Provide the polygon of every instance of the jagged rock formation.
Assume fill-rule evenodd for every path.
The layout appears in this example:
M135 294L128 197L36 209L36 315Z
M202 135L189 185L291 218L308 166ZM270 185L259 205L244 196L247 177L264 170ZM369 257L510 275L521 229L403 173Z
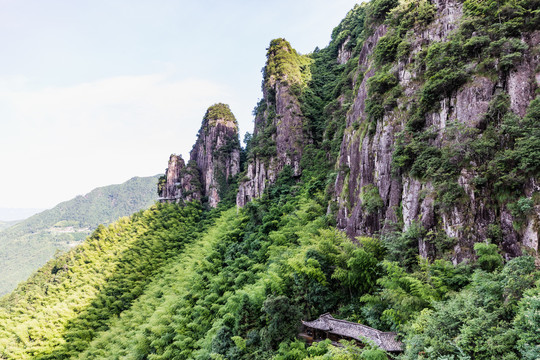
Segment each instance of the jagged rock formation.
M508 258L520 255L525 247L538 253L538 228L540 224L540 207L536 199L540 186L534 168L529 164L516 171L517 163L501 163L504 152L512 151L517 140L504 131L506 122L523 123L537 121L529 107L539 86L539 30L520 33L503 27L488 30L491 10L477 18L479 8L471 2L452 0L420 1L377 1L367 6L357 6L334 31L331 43L325 54L331 54L333 63L321 66L333 69L311 83L311 68L317 55L299 56L283 38L272 41L268 50L263 85L263 98L256 108L255 127L245 175L239 186L237 205L241 207L262 194L267 186L273 183L284 166L290 165L296 177L300 175L302 155L310 143L326 149L328 161L335 161L335 181L329 192L334 196L327 210L336 216L337 226L351 236L407 232L412 225L423 230L418 239L419 254L424 257L434 258L451 253L453 261L458 262L474 256L473 243L490 240L495 242ZM310 133L307 117L303 112L308 96L316 97L314 103L325 103L317 116L327 123L323 135ZM332 98L328 99L327 83L339 72ZM511 173L502 182L497 179L499 170ZM304 96L306 87L315 94ZM531 30L538 25L529 19ZM329 143L341 143L339 150ZM504 22L499 13L497 22Z
M396 0L355 7L334 31L328 49L307 56L299 55L284 38L273 40L268 49L263 82L263 98L256 107L254 133L247 150L247 162L239 184L236 201L239 207L260 196L286 166L290 166L294 177L299 178L305 165L313 175L328 172L328 164L335 164L333 174L328 175L329 213L336 216L337 226L353 238L359 235L394 234L418 228L417 240L420 256L431 258L451 255L455 263L473 257L475 242L492 240L509 258L520 255L525 247L538 253L538 229L540 222L539 188L537 158L526 154L537 146L534 141L515 150L526 134L517 130L538 131L538 110L531 105L540 83L539 60L540 33L534 20L527 19L530 31L516 32L512 14L494 15L492 9L482 9L470 2L448 0L400 2ZM217 206L224 187L240 170L236 123L223 115L213 115L209 108L187 167L177 158L172 158L163 187L164 201L208 198L209 206ZM489 16L496 16L501 25L507 15L508 25L489 28ZM306 153L317 156L317 160L301 158ZM316 161L329 163L319 166Z
M256 108L255 128L253 135L253 147L244 178L240 184L237 196L237 205L241 207L251 200L260 196L268 184L274 183L279 172L287 165L292 167L295 177L301 174L300 162L304 146L310 141L304 134L302 113L298 96L309 75L309 71L306 65L310 63L310 59L297 53L285 39L277 39L272 41L268 50L266 65L264 69L263 98Z
M209 206L216 207L233 180L240 170L240 146L238 136L238 126L235 118L227 104L215 104L208 109L205 115L195 143L190 153L190 160L186 167L180 155L171 155L165 177L161 180L158 190L160 197L160 201L177 202L207 199Z
M514 44L515 58L507 70L500 64L489 65L496 68L490 76L478 68L482 66L479 59L472 57L466 62L461 60L451 70L454 82L443 86L430 108L423 108L430 86L445 69L431 71L437 64L424 63L431 60L444 62L448 53L441 54L438 60L435 54L438 45L450 53L454 34L459 30L463 12L463 3L455 0L438 0L424 6L433 6L433 17L427 25L418 26L401 40L395 32L389 33L388 24L380 24L365 40L358 56L357 72L364 75L352 85L358 89L351 108L347 114L347 125L336 168L340 169L334 186L335 200L338 206L337 225L351 236L376 234L397 228L406 230L413 222L417 222L429 233L456 239L453 259L458 262L473 255L473 243L489 239L496 241L494 233L500 233L500 247L508 257L520 255L522 245L538 252L538 227L540 223L540 206L527 213L526 219L517 220L512 214L510 202L495 200L493 188L479 183L486 180L476 168L481 165L474 157L468 160L465 146L488 136L484 131L500 125L500 119L489 118L500 99L508 98L509 114L524 117L540 83L538 45L540 38L540 32L525 33ZM434 158L443 159L447 151L453 151L447 164L456 175L441 174L442 165L434 175L426 173L433 165L416 166L426 150L431 150ZM391 41L400 41L409 49L394 62L385 63L383 50ZM419 240L420 255L431 258L438 251L427 235ZM525 186L523 197L529 200L539 188L537 179L530 177ZM399 164L404 147L413 153L404 155L407 162ZM350 56L342 50L336 60L342 62ZM382 108L379 116L374 110L378 104ZM414 146L422 146L421 150L411 150ZM392 100L392 91L399 94ZM426 138L418 140L422 132ZM478 39L482 34L472 33ZM377 86L387 86L379 91ZM499 121L492 126L487 123Z
M177 202L182 199L181 174L185 167L185 163L181 155L172 154L169 159L168 166L165 172L165 176L161 178L158 184L158 193L160 197L160 201Z

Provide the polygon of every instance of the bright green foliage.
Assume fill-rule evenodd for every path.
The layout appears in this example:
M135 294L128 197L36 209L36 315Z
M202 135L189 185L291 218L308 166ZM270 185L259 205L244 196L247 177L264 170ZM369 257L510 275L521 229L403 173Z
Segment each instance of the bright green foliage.
M346 243L348 249L346 249L347 257L345 258L346 262L338 266L332 277L340 281L343 285L347 287L352 300L361 295L372 291L375 287L376 280L380 276L379 259L376 258L374 253L370 252L368 247L358 248L355 245Z
M399 267L396 263L388 262L383 263L386 271L386 275L378 280L381 290L375 295L366 295L361 299L372 308L371 310L376 311L376 307L382 306L385 308L380 315L380 322L395 329L402 325L413 317L417 313L423 309L430 306L431 301L436 300L439 296L433 285L416 275L408 275L403 268Z
M292 48L289 42L282 38L272 40L268 49L267 50L267 62L264 71L264 82L268 84L274 81L281 81L290 85L299 84L303 84L310 79L309 65L312 61L309 57L300 55Z
M220 119L237 124L236 118L230 109L229 105L221 103L218 103L213 105L208 108L203 119L211 125L215 124L216 120Z
M123 219L107 228L101 225L84 244L50 262L43 268L1 301L0 324L0 353L3 357L25 359L30 357L45 358L65 358L85 348L98 331L106 330L114 317L127 309L144 291L144 287L164 264L183 250L185 243L201 226L201 210L193 205L182 209L172 205L161 205L144 212L135 214L129 219ZM19 339L24 328L25 343L21 344Z

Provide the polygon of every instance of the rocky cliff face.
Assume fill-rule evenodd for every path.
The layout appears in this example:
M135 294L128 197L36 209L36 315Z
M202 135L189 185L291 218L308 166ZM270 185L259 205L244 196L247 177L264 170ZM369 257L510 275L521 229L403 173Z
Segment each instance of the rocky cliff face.
M208 202L211 207L216 207L231 181L240 172L240 146L238 138L238 126L235 118L227 105L222 104L218 104L209 108L205 116L195 144L190 154L190 159L196 163L200 173L201 188L204 195L208 198Z
M181 156L182 155L178 155L172 154L169 159L168 166L165 172L165 176L161 178L158 184L158 192L160 197L159 201L179 202L182 198L183 200L181 183L182 178L181 175L185 167L185 163Z
M347 124L337 165L338 173L334 188L335 200L338 206L337 225L351 236L385 233L395 229L407 230L413 222L420 224L427 235L419 239L419 253L426 258L440 255L435 237L448 237L453 245L453 260L458 262L473 255L473 243L488 239L497 242L508 258L521 254L523 245L536 252L538 248L539 206L535 206L519 219L513 203L496 197L496 178L492 182L481 173L478 152L487 151L489 137L502 123L491 115L500 99L508 99L506 117L523 118L539 86L539 31L527 33L515 40L499 40L503 46L512 46L515 58L507 70L495 62L487 72L478 56L459 55L459 60L448 59L460 31L464 31L462 1L440 0L432 3L433 18L426 25L418 25L405 36L389 30L388 23L376 27L370 36L366 38L359 52L357 67L363 74L360 84L353 84L358 90L346 118ZM390 41L397 41L408 52L385 64L384 55ZM538 180L529 176L520 198L531 200L538 187ZM426 100L432 88L428 86L443 86L430 106ZM442 62L451 72L442 77L444 69L430 70L438 65L430 60ZM475 31L470 35L484 42L488 46L489 36ZM399 163L403 148L410 152L403 163ZM438 75L443 82L450 77L454 82L437 85ZM381 105L381 114L373 112L374 105ZM435 57L438 48L444 49L439 59ZM342 62L346 53L341 51L337 61ZM433 153L431 159L426 156L428 150ZM486 156L484 161L496 161ZM446 161L442 166L433 164Z
M295 176L299 176L301 172L300 164L303 148L309 141L304 134L303 127L303 119L298 96L309 74L308 70L309 58L299 55L285 39L278 39L272 41L268 50L263 86L263 98L257 107L253 143L253 149L250 154L244 179L239 185L239 190L237 196L237 205L241 207L251 200L260 196L268 184L273 183L284 166L291 166Z
M240 170L240 146L238 136L238 126L235 118L227 104L217 104L210 107L205 114L197 139L190 153L190 160L186 167L180 156L171 155L168 168L159 188L161 201L176 202L207 199L209 206L216 207L223 195L227 191L233 180Z
M317 190L327 183L328 213L336 216L337 226L353 238L359 235L380 235L389 241L414 232L420 255L427 258L451 258L455 263L474 257L474 243L492 241L509 258L528 252L538 253L538 230L540 226L540 139L540 98L536 100L540 81L540 25L533 10L500 12L473 1L446 0L418 1L376 0L354 8L334 31L328 47L307 56L299 55L284 38L273 40L268 49L263 82L263 98L256 107L254 134L248 146L246 169L240 176L236 202L239 207L260 196L287 165L295 178L309 173ZM236 122L232 116L211 108L207 113L187 166L174 157L162 184L164 201L208 198L209 206L216 206L223 191L240 169Z

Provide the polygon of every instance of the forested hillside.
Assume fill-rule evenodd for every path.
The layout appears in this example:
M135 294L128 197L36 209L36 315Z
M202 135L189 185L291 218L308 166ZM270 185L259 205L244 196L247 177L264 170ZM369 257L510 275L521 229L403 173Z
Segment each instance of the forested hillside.
M156 187L158 175L153 177L135 177L122 184L113 185L97 188L87 194L59 204L50 210L46 210L12 226L0 232L0 296L10 291L21 281L27 278L30 274L48 261L58 251L64 251L78 244L83 240L100 224L107 224L114 221L123 216L127 216L139 210L147 208L152 205L157 198Z
M540 279L538 247L540 216L540 4L537 0L429 1L374 0L354 7L334 30L329 46L306 55L299 54L284 38L271 41L263 74L263 97L255 109L255 128L240 151L236 123L228 106L219 103L208 108L187 166L181 156L171 155L165 176L159 180L160 203L106 227L101 225L84 243L49 262L0 302L0 359L295 359L383 360L388 358L453 360L540 359ZM336 318L367 325L382 331L395 331L403 345L401 354L388 353L366 338L361 345L343 340L339 346L326 339L309 346L298 338L302 320L312 320L327 312Z
M20 221L15 220L13 221L0 221L0 231L10 227L11 226L15 225L15 224Z

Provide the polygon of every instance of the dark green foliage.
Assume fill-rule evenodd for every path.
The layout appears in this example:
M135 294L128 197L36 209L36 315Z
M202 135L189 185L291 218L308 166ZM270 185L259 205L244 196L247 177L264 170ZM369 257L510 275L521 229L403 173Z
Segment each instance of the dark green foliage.
M538 28L540 24L538 17L539 11L539 5L537 0L521 0L517 1L503 0L500 1L494 0L481 1L467 0L463 3L467 14L477 20L481 25L485 25L491 31L514 36L518 35L520 31L530 31Z
M379 72L368 80L368 95L382 95L392 89L398 84L398 80L395 75L389 72Z
M385 112L390 110L396 106L396 100L400 95L400 91L398 83L398 80L394 74L389 71L389 68L385 68L378 72L368 80L368 98L366 101L366 106L365 111L372 123L376 123L377 121L381 121Z
M424 86L421 95L420 108L421 114L425 114L432 109L435 104L444 97L448 97L466 82L467 78L467 75L465 71L461 69L446 68L439 71L428 79L428 80Z
M398 5L398 0L372 0L367 8L366 15L369 23L373 23L382 22L390 11Z
M402 36L410 29L419 29L424 27L430 23L433 20L436 13L435 4L427 0L419 0L415 1L403 2L392 11L388 17L387 22L398 33Z
M426 233L425 229L418 222L413 222L404 233L394 232L388 233L383 236L383 241L387 251L389 261L395 261L405 268L411 270L417 262L418 250L418 242L423 239Z
M518 348L523 359L530 360L537 359L540 355L540 331L539 333L540 325L540 283L537 282L536 287L525 291L523 298L520 300L519 305L514 323L518 334Z
M300 318L300 314L297 309L293 306L289 298L285 296L279 296L275 297L271 296L263 303L263 310L266 315L267 327L266 327L263 335L264 341L270 347L275 349L282 341L292 339L296 336Z
M374 55L375 61L377 65L383 65L394 61L396 57L398 46L402 41L397 34L391 34L381 37L378 41L374 51Z
M230 349L235 345L231 338L233 334L230 328L226 326L222 326L218 331L216 335L212 340L211 349L212 353L220 354L222 355L226 355Z
M518 359L523 358L518 351L518 329L513 327L513 318L517 315L515 322L521 324L523 312L530 311L534 305L525 298L520 300L526 290L532 287L538 275L534 268L534 259L530 257L521 257L510 261L501 272L489 273L479 270L474 274L472 282L465 290L451 295L449 299L435 304L433 310L424 310L413 323L407 339L408 344L405 359L438 359L442 356L450 356L479 359ZM528 338L530 344L539 344L537 335ZM529 346L526 350L521 347L522 355L533 349ZM530 330L525 330L524 339L531 334ZM516 307L519 302L521 307Z
M356 4L352 10L348 12L346 16L336 28L334 28L331 36L332 40L327 48L315 52L315 53L326 52L334 59L336 58L339 47L348 39L347 50L352 50L356 53L363 41L362 36L365 28L366 14L366 6Z

